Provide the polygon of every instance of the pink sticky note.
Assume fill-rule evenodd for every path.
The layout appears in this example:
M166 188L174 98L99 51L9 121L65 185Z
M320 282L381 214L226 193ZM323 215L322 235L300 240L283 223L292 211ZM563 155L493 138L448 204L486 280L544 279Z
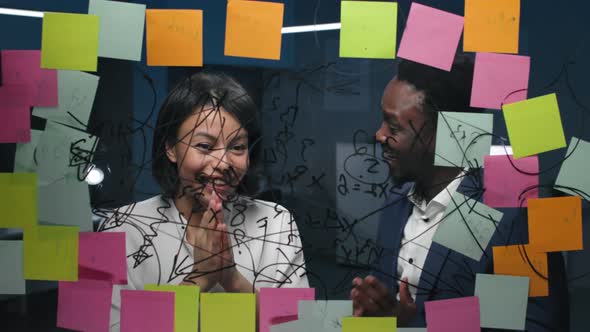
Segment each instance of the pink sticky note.
M538 198L538 190L539 178L537 174L539 171L539 164L537 156L515 159L510 155L484 156L484 189L483 198L484 204L494 208L505 208L528 207L527 199L532 198ZM534 174L525 174L527 173L536 173Z
M75 282L64 282L60 281L58 285L58 299L57 322L58 327L81 331L92 332L108 332L110 323L110 315L112 291L112 285L108 282L92 280L83 280L81 279Z
M41 51L37 50L6 50L1 52L2 78L3 84L20 84L28 86L31 90L32 96L32 102L31 106L54 107L58 106L58 81L57 70L51 69L43 69L40 67L41 61Z
M170 292L131 290L121 290L120 332L174 332L174 293Z
M427 65L444 70L450 71L462 32L464 21L463 17L413 2L411 6L405 30L404 29L398 52L398 57Z
M23 143L30 142L30 112L31 94L29 88L24 85L4 85L0 87L0 143Z
M428 332L445 332L449 331L460 332L480 332L480 307L478 297L474 296L444 300L432 301L425 302L426 324L428 327Z
M85 279L102 280L111 282L113 284L127 284L126 256L125 245L125 233L121 232L102 232L98 233L90 232L81 232L79 235L79 254L78 259L79 269L78 274L79 278Z
M507 104L527 99L528 86L530 69L530 57L516 55L485 53L477 53L474 66L474 73L470 106L493 109L501 109L502 104Z
M261 288L259 294L259 320L260 332L266 332L270 331L270 326L279 324L298 319L298 301L303 300L315 300L315 289L311 288Z

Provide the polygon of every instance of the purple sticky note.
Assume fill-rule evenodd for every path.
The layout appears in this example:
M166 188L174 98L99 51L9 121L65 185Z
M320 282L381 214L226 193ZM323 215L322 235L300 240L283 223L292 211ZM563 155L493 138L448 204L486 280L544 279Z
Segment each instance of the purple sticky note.
M127 284L126 256L125 245L125 232L102 232L98 233L90 232L81 232L79 235L79 254L78 259L79 269L78 274L79 278L108 281L113 284Z
M106 281L86 280L81 279L75 282L59 282L58 287L58 299L57 322L58 327L81 331L92 332L107 332L109 331L112 290L112 285Z
M311 288L261 288L259 294L259 320L260 332L266 332L270 331L270 326L279 324L298 319L298 302L301 300L315 300L315 289Z
M30 112L31 94L29 88L24 85L4 85L0 87L0 143L23 143L30 142Z
M175 297L173 292L150 291L134 290L120 290L121 297L120 332L174 332L174 301Z
M516 55L485 53L477 53L474 66L474 73L470 106L493 109L501 109L502 104L508 104L527 99L528 86L530 69L530 57Z
M51 69L43 69L40 67L41 63L41 51L37 50L6 50L1 52L2 78L3 84L12 84L25 85L30 88L32 95L32 102L31 106L54 107L58 106L58 79L57 70Z
M528 207L527 199L532 198L538 198L539 170L539 164L537 156L515 159L510 155L484 156L484 189L483 198L484 204L494 208L505 208Z
M462 32L464 21L464 17L419 4L414 2L411 6L406 26L402 36L398 52L398 57L427 65L444 70L450 71Z
M425 302L426 324L428 328L428 332L445 332L449 331L460 332L480 332L480 309L478 296L467 297L444 300L432 301Z

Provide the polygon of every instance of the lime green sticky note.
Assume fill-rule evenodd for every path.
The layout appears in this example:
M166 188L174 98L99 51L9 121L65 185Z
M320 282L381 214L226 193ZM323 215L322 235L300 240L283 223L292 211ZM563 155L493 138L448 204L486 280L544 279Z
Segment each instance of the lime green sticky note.
M246 332L255 332L256 326L256 296L252 293L203 293L201 296L201 332L235 331ZM228 313L231 313L231 319L228 319Z
M503 112L507 128L509 138L513 149L513 155L515 159L532 155L565 147L566 145L556 94L554 93L502 106Z
M143 290L154 291L166 291L175 293L175 307L174 330L176 332L193 332L198 330L199 304L199 299L200 289L198 286L182 285L164 285L146 284Z
M364 58L387 59L394 59L396 50L397 18L398 7L396 2L343 1L342 0L341 8L340 57Z
M24 243L24 273L25 279L34 280L78 281L78 237L79 231L78 227L66 226L38 226L24 231L23 239Z
M0 173L0 228L21 228L25 229L33 227L37 224L37 173Z
M362 332L366 331L379 332L396 332L397 321L396 317L344 317L342 320L342 332Z
M97 63L99 39L99 17L95 15L60 13L48 13L44 13L42 29L41 64L41 68L54 69L81 70L82 71L97 71Z

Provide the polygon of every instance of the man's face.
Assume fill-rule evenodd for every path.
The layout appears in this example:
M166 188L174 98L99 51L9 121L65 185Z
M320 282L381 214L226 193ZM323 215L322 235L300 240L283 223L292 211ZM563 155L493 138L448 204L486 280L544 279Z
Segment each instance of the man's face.
M382 99L382 107L383 121L376 134L376 139L383 145L383 158L388 161L394 182L400 183L419 180L430 173L433 167L435 139L435 126L422 109L423 92L417 91L410 83L394 79L386 86Z

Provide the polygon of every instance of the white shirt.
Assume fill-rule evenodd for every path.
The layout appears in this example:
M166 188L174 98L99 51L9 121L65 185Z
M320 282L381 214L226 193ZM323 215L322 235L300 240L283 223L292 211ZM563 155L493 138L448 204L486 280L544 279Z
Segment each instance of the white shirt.
M102 231L126 233L126 244L128 285L122 286L114 285L111 310L111 331L119 331L120 309L120 289L143 290L145 284L163 284L179 285L190 272L193 261L193 247L184 239L186 220L180 213L172 200L165 200L159 195L147 200L110 211L109 216L100 227ZM240 196L239 200L224 207L224 221L227 225L235 263L238 271L252 284L257 288L268 287L309 287L303 255L302 246L297 227L288 210L277 204ZM217 283L210 291L215 293L225 290ZM174 257L178 257L175 264Z
M435 233L447 207L451 201L451 196L455 193L463 178L465 172L462 172L427 204L424 200L418 200L414 194L414 187L411 188L408 194L408 199L414 204L413 209L404 228L402 236L400 248L397 261L397 275L399 279L398 284L406 277L410 285L409 289L414 301L416 298L417 286L419 282L422 270ZM399 291L397 297L399 301Z

